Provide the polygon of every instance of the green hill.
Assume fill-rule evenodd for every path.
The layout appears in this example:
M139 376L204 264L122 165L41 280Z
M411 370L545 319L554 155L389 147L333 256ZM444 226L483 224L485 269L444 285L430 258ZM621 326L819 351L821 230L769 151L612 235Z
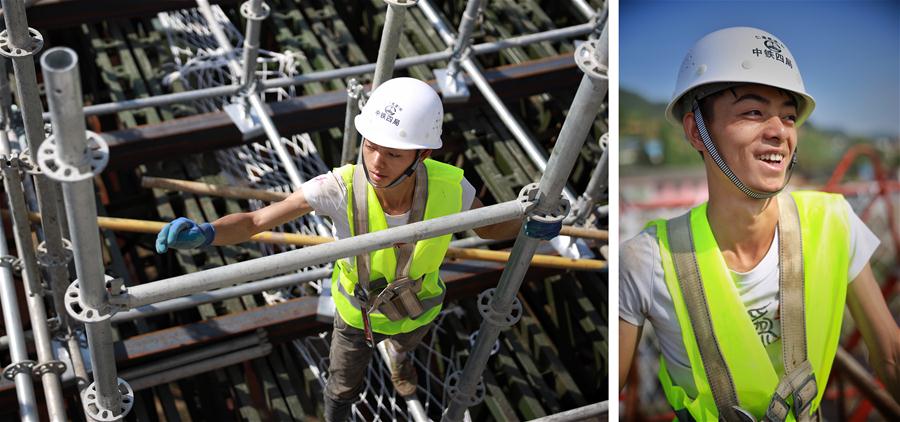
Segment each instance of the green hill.
M684 139L682 128L668 122L664 116L665 104L652 102L633 92L626 89L620 89L620 150L630 158L622 160L623 167L634 166L699 166L701 162L698 154ZM820 129L811 123L806 123L800 129L799 160L801 164L798 171L807 177L820 180L828 177L846 150L855 144L864 143L876 145L874 139L866 137L848 135L840 131ZM882 142L884 165L896 167L898 159L897 149L883 146L891 142Z

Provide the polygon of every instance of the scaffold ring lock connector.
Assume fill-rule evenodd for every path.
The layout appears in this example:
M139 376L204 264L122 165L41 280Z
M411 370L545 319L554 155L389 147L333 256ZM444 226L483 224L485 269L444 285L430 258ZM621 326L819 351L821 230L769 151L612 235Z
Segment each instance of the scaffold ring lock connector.
M472 394L464 394L460 391L459 386L460 379L462 375L462 371L456 371L448 377L448 378L445 382L445 387L448 394L452 399L461 403L467 407L473 407L479 404L483 401L485 393L485 386L482 378L480 378Z
M551 212L542 212L538 206L541 202L539 186L536 182L525 186L520 193L520 199L523 198L527 202L532 203L526 210L526 218L538 221L544 223L556 223L562 221L567 217L571 210L571 204L566 197L561 195L558 200L556 209Z
M10 58L28 57L35 54L43 48L44 41L43 37L38 30L29 27L28 30L31 40L31 45L27 46L13 46L7 30L0 31L0 55Z
M503 329L509 328L517 323L521 319L523 312L523 308L521 303L517 297L513 298L509 313L501 313L496 311L492 305L497 288L490 288L479 294L477 307L480 313L484 319L490 321L497 326Z
M599 43L600 41L596 39L590 39L580 44L574 55L576 63L581 70L591 78L595 80L608 80L608 66L602 62L598 56L598 52L600 48Z
M121 420L129 413L134 403L134 392L128 383L121 378L117 378L117 386L120 393L120 403L119 408L114 410L101 407L99 400L99 395L96 388L96 382L90 384L82 393L82 400L86 413L94 420L100 422L109 422Z
M31 377L32 370L36 364L36 362L29 360L23 360L23 361L12 363L3 369L3 377L8 380L13 381L18 374L23 373L28 373Z
M30 153L30 150L26 148L26 149L20 151L17 157L18 161L17 165L21 168L20 169L29 174L36 175L44 174L43 173L40 167L33 160Z
M46 242L42 242L36 247L36 252L38 263L43 267L48 268L66 265L72 260L74 255L71 243L68 239L62 239L63 249L61 254L51 254L48 250Z
M117 312L120 308L108 304L102 309L98 309L87 306L81 299L79 284L80 280L76 279L67 288L64 300L69 315L74 319L84 323L95 323L108 319ZM114 279L106 274L106 282L111 283Z
M84 158L81 163L73 164L64 162L58 155L58 147L55 136L50 136L39 146L37 157L40 167L46 176L58 182L76 182L86 180L100 174L107 165L109 158L109 147L105 140L98 134L91 131L86 131L87 145Z
M259 14L254 14L252 8L252 1L248 0L243 3L240 7L240 11L242 16L248 20L260 21L264 20L269 16L270 12L270 7L265 3L261 3L261 9Z
M386 4L391 5L405 7L415 6L418 0L383 0Z
M66 365L64 362L57 360L52 360L39 364L35 365L32 370L33 375L39 378L43 376L44 374L51 373L59 375L64 373L66 369Z
M0 257L0 266L4 266L15 272L21 272L22 267L21 263L21 259L11 255L4 255Z

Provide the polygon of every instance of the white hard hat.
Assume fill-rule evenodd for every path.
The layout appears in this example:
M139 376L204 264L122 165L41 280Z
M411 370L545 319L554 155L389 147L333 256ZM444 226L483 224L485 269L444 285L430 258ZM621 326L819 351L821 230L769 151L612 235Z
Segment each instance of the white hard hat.
M766 85L786 90L795 94L798 108L796 125L800 126L812 112L815 106L815 101L806 91L795 59L785 45L775 36L765 31L749 27L732 27L719 30L708 34L695 43L684 59L679 70L675 90L666 110L667 119L680 125L682 116L689 111L693 101L713 93L708 88L705 93L702 87L710 85L706 88L727 87L728 83L737 84L752 83Z
M436 91L425 82L410 77L401 77L389 80L378 86L372 93L359 115L355 116L355 125L358 132L371 142L384 147L399 149L439 149L442 145L441 136L443 119L443 107L442 102Z

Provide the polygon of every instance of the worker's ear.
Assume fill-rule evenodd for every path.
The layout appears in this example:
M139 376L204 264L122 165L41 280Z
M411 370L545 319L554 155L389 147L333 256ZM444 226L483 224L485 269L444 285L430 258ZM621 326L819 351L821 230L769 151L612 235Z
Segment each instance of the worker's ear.
M421 150L421 152L419 156L419 160L422 161L430 157L432 150L430 149L424 149L426 150Z
M694 119L694 112L688 112L683 117L682 122L685 136L693 148L700 152L702 154L707 151L700 135L699 127Z

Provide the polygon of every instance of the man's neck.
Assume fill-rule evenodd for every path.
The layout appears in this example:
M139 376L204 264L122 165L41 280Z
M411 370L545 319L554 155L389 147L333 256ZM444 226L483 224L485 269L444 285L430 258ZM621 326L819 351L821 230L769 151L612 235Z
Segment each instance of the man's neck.
M413 192L415 187L416 174L414 173L407 177L398 185L391 188L383 188L373 187L384 212L390 215L397 215L405 213L411 208Z
M774 197L767 199L754 199L747 196L726 179L727 185L720 180L709 180L709 191L710 195L707 211L707 218L718 245L729 268L735 271L744 272L751 270L762 260L772 244L779 214L777 201Z

